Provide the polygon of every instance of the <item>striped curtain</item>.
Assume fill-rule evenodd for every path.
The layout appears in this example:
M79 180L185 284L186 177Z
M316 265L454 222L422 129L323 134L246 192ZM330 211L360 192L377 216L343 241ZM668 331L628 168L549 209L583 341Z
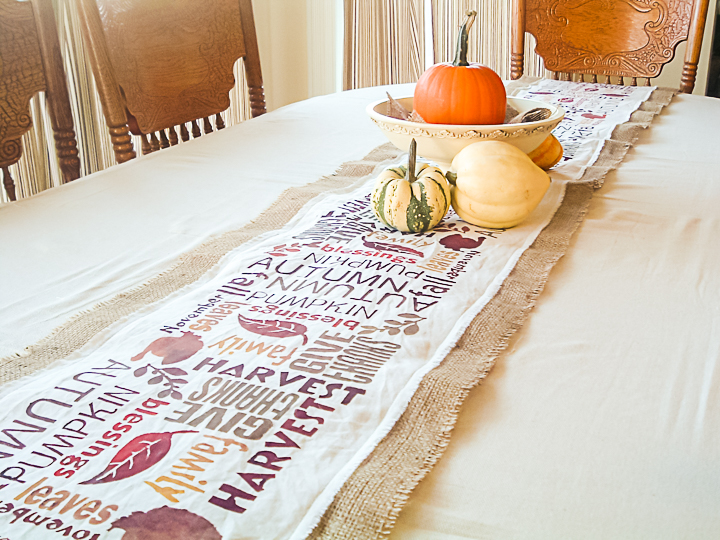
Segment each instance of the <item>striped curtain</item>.
M344 73L345 89L359 88L368 86L416 81L426 67L426 46L431 48L433 63L453 61L458 31L468 9L477 10L478 16L470 34L468 60L490 66L503 79L510 79L510 55L512 8L509 0L345 0L345 56ZM525 74L532 76L546 76L542 60L534 52L534 37L527 35L525 55L526 61ZM425 37L428 26L431 30L432 42L425 44Z
M504 79L509 79L510 34L511 8L508 0L344 0L345 39L343 84L345 89L416 81L430 62L452 60L458 29L467 9L478 10L478 18L471 33L469 59L490 66ZM114 165L115 161L99 99L81 35L79 14L74 0L52 0L56 15L60 42L67 76L83 176ZM39 95L31 101L31 114L34 127L23 138L23 155L19 163L10 169L15 180L18 199L61 184L50 124L43 95ZM228 127L251 117L242 61L235 65L236 84L230 95L231 107L222 115ZM534 39L528 35L526 41L526 74L543 77L546 73L541 59L534 54ZM140 140L136 137L134 143L137 152L141 148ZM7 201L4 190L0 189L0 201ZM426 36L433 36L427 44Z
M84 176L116 164L111 142L81 33L80 18L75 0L52 0L58 28L58 34L66 73L81 166L81 175ZM19 162L9 168L15 181L17 199L26 197L61 184L61 174L55 151L53 134L43 93L32 98L30 105L33 127L22 139L23 152ZM237 83L230 93L230 109L221 114L227 126L232 125L251 117L249 102L242 61L237 61L234 71ZM134 137L135 152L140 153L141 142L139 137ZM0 185L0 202L8 202L4 189Z
M345 13L344 90L379 85L415 82L424 70L424 53L425 49L424 36L425 0L344 0Z
M434 40L434 62L453 61L458 32L467 10L476 10L478 15L470 34L468 50L468 60L486 65L494 70L504 80L510 79L510 68L512 5L508 0L432 0L432 25ZM542 59L534 53L535 44L533 36L527 34L525 50L525 74L532 76L544 76L545 72Z

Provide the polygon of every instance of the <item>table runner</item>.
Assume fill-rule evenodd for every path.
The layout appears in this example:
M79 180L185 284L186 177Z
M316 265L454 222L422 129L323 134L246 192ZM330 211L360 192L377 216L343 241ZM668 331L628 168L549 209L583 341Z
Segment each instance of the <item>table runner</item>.
M443 363L426 375L408 406L389 434L344 485L312 533L311 538L382 538L388 536L411 492L440 458L447 445L460 408L469 391L487 375L514 332L519 329L540 294L553 266L566 251L571 237L583 219L594 190L601 188L606 174L618 166L639 135L672 99L673 90L540 80L524 78L507 94L558 103L564 107L567 119L554 132L562 143L565 151L563 161L551 171L552 180L568 182L563 200L549 224L523 254L496 294L475 318ZM617 109L618 101L634 93L644 100L631 114ZM597 93L606 95L593 105L589 96Z
M204 301L196 303L186 316L174 317L165 314L174 313L175 306L187 304L185 291L176 294L158 307L154 306L98 337L86 347L97 352L95 357L82 352L76 353L61 367L69 369L77 386L53 384L63 380L57 369L34 378L32 388L25 387L25 411L30 416L20 419L7 415L4 423L13 418L14 427L5 428L5 447L25 447L16 449L32 455L30 441L53 458L55 453L60 461L70 461L65 467L48 467L56 474L47 476L36 472L27 458L9 472L6 468L3 473L9 482L0 492L4 504L11 493L14 507L0 506L0 516L10 520L15 535L24 533L35 538L39 530L56 531L75 537L121 537L122 532L159 523L171 516L180 521L179 515L204 526L203 515L212 521L212 526L226 537L253 537L251 521L252 507L272 501L273 505L256 530L257 537L286 537L288 528L272 533L266 518L279 508L286 509L302 503L287 500L287 493L272 493L283 473L292 470L285 462L291 460L293 465L302 460L295 456L283 456L277 448L295 448L297 441L286 437L309 438L308 448L312 448L313 437L321 437L327 427L331 425L338 410L348 411L371 393L363 386L377 381L384 376L383 391L387 389L399 395L404 391L412 394L413 386L402 382L414 373L422 373L421 369L411 368L403 377L395 377L403 372L390 365L390 359L400 364L408 364L414 357L423 358L422 364L426 370L438 363L482 305L471 302L463 311L465 320L452 314L438 318L447 323L445 330L434 318L432 326L437 326L435 342L424 339L412 354L397 351L397 336L411 344L424 335L427 315L442 306L441 297L452 289L475 286L490 299L499 286L493 276L501 276L499 283L515 265L515 261L551 217L562 196L562 183L555 183L542 211L522 227L500 233L467 226L450 218L436 234L434 241L423 245L427 238L403 236L372 226L367 207L367 184L349 193L351 197L342 204L328 196L296 219L292 227L302 231L287 242L256 242L243 248L246 261L236 268L225 266L218 276L207 278L215 295L202 294ZM107 407L127 408L129 420L115 424L121 428L88 448L89 455L108 467L87 464L92 460L73 455L63 449L74 448L73 439L86 439L79 432L51 435L50 424L60 424L43 407L53 410L74 409L73 413L81 417L67 416L76 428L88 418L101 422L103 415L112 416ZM101 505L104 501L85 496L88 489L96 489L95 493L104 493L104 483L116 482L107 491L116 492L134 480L133 488L148 497L157 493L172 503L181 496L194 504L168 505L189 508L201 514L201 518L166 511L133 516L125 509L119 512L116 504ZM245 471L232 483L210 482L196 479L198 468L205 470L200 464L214 461L214 456L223 456L234 451L243 451L240 461L254 464L259 472ZM206 401L232 404L233 391L259 394L250 404L262 399L261 392L270 390L273 378L277 379L271 405L269 392L261 409L266 411L280 401L291 402L285 410L275 409L277 418L238 412L231 415L220 406L202 411ZM325 288L334 289L360 302L371 300L369 308L361 304L335 308L330 313L346 310L345 317L312 313L311 308L319 308L323 299L305 300L285 293L294 288L296 293L308 289L320 295ZM347 513L356 520L367 519L367 510L360 505L364 499L351 489L352 480L338 494L329 513L325 517L317 534L333 534L333 522L344 521L342 498L350 493L354 502ZM590 190L570 187L563 204L546 232L558 227L562 235L577 224L577 215L565 210L579 206L576 199L582 200ZM340 473L323 490L321 486L312 486L316 493L322 492L309 513L306 507L300 510L307 516L296 534L303 537L339 486L333 486L344 479ZM375 420L378 427L366 441L367 453L390 426L380 426L383 413L366 406L359 420L351 415L343 420L353 426L352 433L343 433L343 437L351 437L360 430L359 426ZM456 375L442 384L451 410L461 401L466 382ZM69 500L58 510L53 504L53 489L58 493L53 480L74 488L66 490ZM139 444L148 455L145 462L131 470L122 469ZM141 422L147 425L173 428L145 433L138 442L132 435L132 424ZM478 271L492 267L493 258L497 259L496 267L489 272L484 284L476 279L464 280L475 263ZM501 331L499 345L483 340L483 348L495 356L509 334L508 329ZM253 290L252 275L237 274L241 269L257 274L257 280L272 280L273 286ZM102 358L99 364L88 367L90 362L84 361L82 373L72 372L72 362L81 358ZM207 501L212 492L216 507L227 511L228 518L212 509L206 514L198 501ZM44 380L50 383L48 387L57 390L55 397L35 399ZM376 500L370 505L395 511L400 507L396 496L389 492L391 505ZM594 182L602 177L602 154L594 169L586 169L583 178L594 175ZM78 411L92 401L95 395L105 404L104 414L91 408ZM383 324L365 324L376 315L369 312L375 307L388 317L381 317ZM529 297L518 303L521 316L527 309L528 303L540 289L536 286ZM348 537L358 537L361 528L334 528ZM559 247L549 250L549 261L541 264L541 273L549 269ZM328 357L334 351L344 351L343 362L329 363ZM136 325L156 316L157 324L147 331ZM124 445L103 454L106 441L121 441ZM65 520L59 514L72 500L79 509L72 506L61 515L72 514L79 521ZM455 351L463 349L464 342L473 340L474 322ZM330 273L321 266L331 260L343 271ZM436 439L445 437L452 422L446 422L435 435ZM280 302L302 306L306 311L283 310ZM141 390L153 389L149 398L135 387L144 380L149 384ZM130 381L124 389L112 391L122 376ZM526 257L522 257L512 273L522 275ZM144 347L135 346L128 337L141 334ZM426 454L425 468L440 454L437 450ZM16 384L10 390L15 401L23 392L23 388ZM102 523L115 523L113 533L102 534ZM244 363L232 362L232 353L251 358ZM545 231L526 254L538 250L538 243L547 239ZM21 494L18 484L11 479L14 474L17 480L28 479ZM159 408L171 424L157 423ZM337 370L330 373L317 367L324 362ZM187 410L181 410L174 400L179 401L188 398ZM396 414L403 411L403 399L396 401L394 397ZM368 521L368 528L375 532L382 532L383 528ZM201 350L199 344L206 335L216 337L203 343L207 346ZM278 296L269 301L265 295L272 288ZM299 260L305 261L307 266L290 271ZM375 458L377 451L357 472L362 472ZM388 156L386 147L375 155L375 159ZM109 392L102 386L106 378L112 379ZM323 272L325 282L315 279L312 274ZM510 318L510 332L521 321ZM273 369L275 364L295 367L284 372L281 367ZM359 165L365 174L371 166L366 162ZM304 271L311 272L300 280L293 277ZM352 458L359 462L364 456L360 451ZM265 364L251 363L262 355ZM254 294L254 303L241 302ZM335 213L339 207L344 215L344 221ZM393 378L382 374L394 368ZM284 432L274 420L287 425ZM169 406L174 409L172 414L166 413L164 408ZM221 335L215 331L222 327L228 330ZM189 380L188 373L203 376ZM165 475L155 471L165 465ZM397 309L390 309L391 302L398 302ZM396 492L402 497L408 490L401 489ZM239 511L244 500L249 508ZM189 443L176 444L183 439L192 439ZM82 479L68 481L77 473ZM435 355L427 355L427 348L434 350ZM317 447L314 455L319 456L323 451ZM305 484L312 483L312 478L303 478ZM145 358L155 358L143 366ZM503 286L497 298L509 287ZM494 328L489 334L497 334L499 328ZM445 411L438 411L437 417L443 417ZM19 473L24 466L30 473ZM237 438L221 434L232 432ZM617 148L627 148L627 141ZM122 501L127 509L133 505ZM445 333L451 336L447 339L441 339ZM429 375L423 382L429 381L434 375ZM38 480L40 484L27 491ZM271 344L260 340L273 339ZM59 441L49 443L53 436ZM422 396L423 386L416 396ZM56 536L47 531L48 538ZM122 360L116 353L125 354ZM348 276L345 283L341 275ZM405 359L397 361L404 353ZM150 453L150 448L160 449ZM368 315L367 321L359 320ZM312 268L311 263L321 268Z

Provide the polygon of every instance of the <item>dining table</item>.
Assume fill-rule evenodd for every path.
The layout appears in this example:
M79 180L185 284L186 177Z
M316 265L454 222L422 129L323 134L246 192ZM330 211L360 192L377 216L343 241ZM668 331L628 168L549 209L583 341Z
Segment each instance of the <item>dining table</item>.
M389 537L394 540L525 539L714 539L720 537L720 123L720 99L677 93L624 149L620 162L603 176L562 251L533 294L531 308L507 335L494 360L467 390L459 393L457 418L447 427L422 475L392 499L394 508L372 534L340 527L335 538ZM321 180L320 194L332 192L345 163L359 166L358 178L371 180L381 167L401 159L406 149L393 149L365 110L372 101L413 95L413 83L350 90L311 98L0 207L0 394L21 402L53 384L52 369L83 365L83 351L100 349L138 316L189 290L206 275L222 275L223 256L209 256L202 247L237 230L245 235L236 243L257 246L315 203L314 196L300 197L301 190ZM23 465L26 483L9 467L0 474L0 538L62 538L50 525L26 523L15 513L22 504L44 516L32 503L51 492L34 481L59 482L60 471L36 473ZM304 518L314 500L299 503L294 491L273 506L269 500L265 517L268 524L296 503L303 521L278 532L237 532L230 521L243 521L239 510L213 523L229 539L306 537L329 507L334 492L313 507L316 518ZM32 418L4 414L0 429L0 470L28 432L50 417L50 404ZM60 516L74 538L122 539L123 524L116 521L110 533L84 537L69 512ZM70 340L88 314L94 314L86 338L66 350L53 350L54 339ZM257 500L281 476L280 465L254 478ZM147 293L147 285L172 272L177 286ZM139 406L143 419L168 397L156 397ZM103 308L131 297L133 301L110 316ZM277 260L292 245L277 239ZM194 266L189 278L176 272L182 263ZM236 473L228 469L225 482L239 487ZM368 454L344 459L358 468ZM94 485L76 485L69 493L89 491ZM148 468L145 485L161 474ZM379 159L367 158L379 147L386 150ZM298 327L286 323L275 331L291 332ZM137 487L137 498L157 495ZM39 346L47 352L41 361L34 359ZM182 458L173 447L165 460ZM108 481L99 474L84 484ZM307 446L323 461L322 448ZM190 436L173 434L173 445ZM269 213L278 218L268 229ZM261 221L267 229L253 231Z

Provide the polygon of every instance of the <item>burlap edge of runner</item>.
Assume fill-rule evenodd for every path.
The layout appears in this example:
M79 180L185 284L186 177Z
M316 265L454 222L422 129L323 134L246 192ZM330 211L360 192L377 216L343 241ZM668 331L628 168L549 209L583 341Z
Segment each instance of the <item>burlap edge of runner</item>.
M230 251L267 232L283 227L313 198L325 192L349 188L370 174L383 163L398 156L401 152L393 144L387 143L374 149L362 159L343 163L336 172L304 186L289 188L284 191L273 204L252 221L243 227L214 236L195 248L181 255L169 265L168 269L140 285L97 304L91 308L77 314L21 353L8 356L0 359L0 387L15 382L67 357L80 349L101 332L135 312L160 300L192 283L209 271Z
M544 287L554 265L565 253L573 235L585 217L594 190L601 187L607 174L619 165L640 134L672 99L678 91L658 87L630 117L629 121L616 127L593 164L587 168L579 181L568 184L563 201L552 220L522 256L495 296L475 318L454 348L441 364L426 375L400 419L388 434L344 484L309 536L312 540L329 539L381 539L389 535L411 493L439 460L447 447L461 407L470 390L479 384L490 371L516 331L521 327Z
M212 237L199 246L181 255L169 265L167 270L136 287L120 293L77 314L34 344L29 346L22 352L0 358L0 388L12 383L65 358L80 349L99 333L140 309L161 300L195 281L215 266L228 252L262 234L286 225L307 202L325 191L348 188L370 173L383 162L398 156L402 152L390 143L384 143L359 160L344 163L333 173L310 184L285 190L272 205L251 222L240 228ZM506 81L508 89L525 87L540 79L536 77L523 77L520 81Z
M564 253L571 237L584 217L594 188L600 187L606 174L620 163L641 132L670 101L676 91L658 88L628 122L617 127L593 166L587 168L581 182L569 185L562 203L551 222L522 257L496 296L476 318L443 363L425 377L402 417L388 435L343 486L313 532L312 538L381 538L388 535L411 492L440 458L446 448L460 408L469 391L485 377L513 335L521 326L542 290L552 267ZM1 359L0 386L16 381L65 358L80 349L99 333L140 309L156 302L192 283L214 267L229 251L266 232L284 226L310 200L324 191L352 186L384 162L401 154L399 150L389 143L377 147L361 160L345 163L333 174L307 185L286 190L269 208L246 226L217 236L181 256L164 272L135 288L117 295L78 314L20 354L11 355ZM501 303L514 309L514 318L501 329L496 327L492 345L486 346L479 362L477 341L486 341L487 336L477 330ZM402 468L404 481L396 477L387 483L387 472L394 472L391 446L399 443L405 463L411 468ZM443 418L424 417L435 420L431 426L414 420L418 413L437 408L438 403L445 404ZM525 283L517 278L530 269L535 277L535 284ZM404 436L419 429L420 439ZM375 504L379 496L385 495L386 504ZM373 478L385 478L379 487ZM376 509L368 513L366 506L374 504ZM369 492L371 497L362 499L363 492ZM545 245L554 247L551 254Z

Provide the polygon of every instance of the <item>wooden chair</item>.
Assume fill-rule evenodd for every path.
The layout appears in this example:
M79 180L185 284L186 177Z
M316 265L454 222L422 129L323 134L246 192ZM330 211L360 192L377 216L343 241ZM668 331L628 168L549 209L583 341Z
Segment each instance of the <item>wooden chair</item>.
M197 0L77 0L79 4L85 40L117 161L124 162L136 157L130 133L142 136L143 154L173 145L201 134L199 120L206 134L213 130L211 118L215 117L215 129L222 129L224 124L219 113L230 107L229 92L234 85L233 66L237 59L243 58L249 89L252 117L265 113L266 109L251 0L215 0L208 2Z
M659 75L664 64L672 60L677 44L688 40L680 86L682 92L691 93L694 87L709 0L547 0L513 0L513 20L511 58L511 79L518 79L523 73L525 32L532 34L537 40L536 53L543 58L547 70L553 71L553 77L568 80L575 74L591 74L593 82L597 82L597 75L618 76L622 85L628 77L631 85L637 85L637 78L645 78L645 84L649 85L649 79Z
M43 0L20 1L14 0L0 0L0 167L3 172L5 190L10 200L16 200L15 185L8 168L19 161L22 151L21 138L32 126L29 108L30 98L39 92L45 92L63 182L68 182L80 177L80 166L69 97L52 6L51 2Z

